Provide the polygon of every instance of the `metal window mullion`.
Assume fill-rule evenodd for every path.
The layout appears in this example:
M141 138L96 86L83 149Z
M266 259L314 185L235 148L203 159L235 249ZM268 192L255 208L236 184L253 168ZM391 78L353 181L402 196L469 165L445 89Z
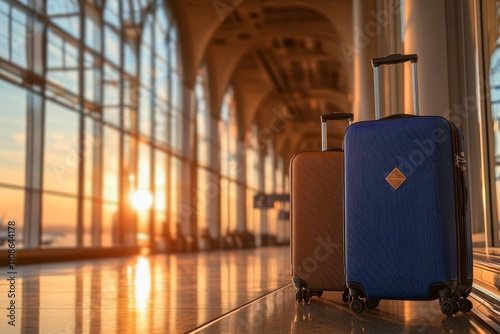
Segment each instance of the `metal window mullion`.
M91 222L92 246L97 247L101 247L102 232L102 214L103 200L102 196L103 174L103 156L104 130L103 123L99 120L94 120L93 125L93 138L96 144L93 145L93 156L92 193L92 218Z
M103 162L102 158L103 154L103 139L104 135L103 122L104 81L105 79L103 65L104 67L104 29L105 25L101 23L99 31L100 35L100 51L99 56L101 61L100 64L100 76L99 80L100 100L96 102L100 107L100 112L98 117L91 117L94 121L92 131L93 142L92 153L92 198L91 238L91 245L97 247L101 246L102 232L101 234L102 220L102 211L103 202L102 195L103 173Z
M152 52L150 53L151 59L150 85L151 89L150 100L150 142L154 143L156 135L155 130L156 109L155 105L156 97L156 76L157 76L155 59L156 51L156 11L153 14L153 29L151 29L152 37ZM150 251L154 253L155 241L155 230L154 203L149 211L149 243ZM151 194L155 195L155 154L151 144L149 147L150 153L150 175L149 186Z
M125 207L126 203L125 198L126 187L123 181L125 180L124 161L124 146L125 135L123 131L125 125L124 116L125 118L124 101L124 83L123 85L124 77L124 53L125 51L124 46L123 29L122 2L118 1L118 12L120 28L119 33L115 34L119 37L119 82L118 86L119 92L119 125L120 129L119 133L118 164L119 165L118 172L118 225L118 234L117 239L120 247L125 245Z
M77 12L73 13L65 13L59 14L47 15L48 20L49 19L66 18L75 17L81 15Z
M84 229L83 225L84 205L83 199L84 197L84 191L85 155L85 143L84 136L85 128L84 105L85 85L84 52L85 30L85 10L83 6L80 12L80 35L81 37L78 42L78 69L79 77L78 75L79 87L79 122L78 145L79 164L78 165L78 184L77 207L76 236L77 248L83 247L83 237Z
M170 174L171 174L172 158L172 139L171 128L172 106L172 87L170 65L170 46L169 42L170 36L168 32L166 38L167 42L166 43L167 71L165 79L167 80L168 84L168 91L166 92L168 97L167 109L166 126L166 131L167 145L169 149L167 154L166 179L166 203L167 221L170 221L171 211L172 204L171 206L170 195L172 190L171 188L172 184ZM166 227L170 229L170 226Z

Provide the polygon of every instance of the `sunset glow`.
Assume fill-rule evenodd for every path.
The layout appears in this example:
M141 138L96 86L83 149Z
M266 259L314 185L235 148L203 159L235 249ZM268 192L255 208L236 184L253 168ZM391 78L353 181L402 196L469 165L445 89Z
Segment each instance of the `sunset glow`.
M140 212L149 210L151 207L153 203L153 197L149 191L145 190L138 190L132 194L131 197L131 202L133 207Z

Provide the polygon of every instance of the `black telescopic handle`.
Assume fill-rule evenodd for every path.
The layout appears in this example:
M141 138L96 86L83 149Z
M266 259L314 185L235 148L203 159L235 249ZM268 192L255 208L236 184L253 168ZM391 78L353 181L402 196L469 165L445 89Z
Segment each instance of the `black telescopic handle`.
M321 117L321 122L325 123L324 122L332 120L340 120L349 119L352 121L354 116L353 115L352 113L345 113L337 112L339 113L326 114L322 114Z
M379 71L379 66L384 64L388 65L404 63L411 60L412 74L413 98L413 107L414 115L419 116L418 90L417 67L418 58L417 54L408 54L404 55L398 54L393 54L385 57L376 58L372 59L372 63L374 72L374 87L375 109L375 117L377 120L380 119L381 114L380 109L380 94Z
M408 54L404 55L400 54L394 54L384 57L376 58L372 59L372 63L373 67L378 67L378 66L386 64L386 65L402 63L409 61L413 63L417 63L418 61L418 55L416 54Z

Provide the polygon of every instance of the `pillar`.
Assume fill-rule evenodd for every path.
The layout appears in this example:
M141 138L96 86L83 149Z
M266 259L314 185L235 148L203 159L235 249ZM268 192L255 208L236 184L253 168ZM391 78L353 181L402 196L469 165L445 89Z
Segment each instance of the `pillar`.
M351 49L354 73L354 83L353 112L355 116L355 121L370 120L374 118L373 71L371 65L371 59L378 56L377 51L377 39L380 32L380 27L373 15L376 11L377 7L377 0L353 0L353 44Z

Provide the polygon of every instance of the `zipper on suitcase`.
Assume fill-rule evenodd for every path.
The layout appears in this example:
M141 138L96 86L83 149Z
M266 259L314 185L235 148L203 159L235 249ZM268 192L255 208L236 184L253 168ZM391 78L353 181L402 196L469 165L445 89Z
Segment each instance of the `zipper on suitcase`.
M462 168L460 167L465 167L466 160L465 158L465 154L464 152L460 152L460 154L455 154L455 163L456 167Z
M462 216L465 217L467 216L467 200L466 179L466 164L465 153L461 151L459 155L455 154L455 164L458 169L459 167L460 177L461 188L460 190L462 194L462 199L461 203L462 209Z
M453 293L457 298L462 297L466 292L468 261L471 261L468 259L466 216L467 218L467 197L466 174L466 163L465 154L462 150L461 137L459 130L453 123L449 122L452 132L452 142L454 154L454 165L456 169L454 172L454 177L456 186L455 193L456 203L460 203L461 208L456 208L457 222L456 228L457 230L457 254L458 259L457 264L458 275L457 290Z

